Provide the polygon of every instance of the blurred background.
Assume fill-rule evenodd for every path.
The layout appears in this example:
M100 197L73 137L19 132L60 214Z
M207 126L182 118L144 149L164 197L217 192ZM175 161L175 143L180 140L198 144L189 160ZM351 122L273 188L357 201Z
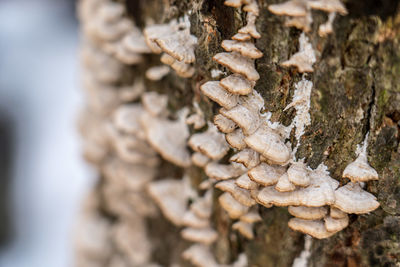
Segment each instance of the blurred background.
M78 25L75 16L75 3L71 0L0 0L0 232L0 267L55 267L72 266L73 254L73 231L80 202L93 181L94 174L83 161L80 154L80 140L76 130L77 115L82 104L82 95L79 86L78 44L79 40Z

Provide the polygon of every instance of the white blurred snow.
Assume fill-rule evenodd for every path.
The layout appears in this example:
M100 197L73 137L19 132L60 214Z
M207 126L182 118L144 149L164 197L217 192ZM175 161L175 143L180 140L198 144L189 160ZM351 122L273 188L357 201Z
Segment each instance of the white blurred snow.
M58 1L20 0L1 0L0 5L0 110L6 110L15 122L15 146L12 188L13 214L15 238L11 244L0 252L0 267L63 267L72 266L72 233L79 204L84 193L92 182L93 175L81 158L79 139L76 129L76 116L81 105L81 91L78 87L77 47L78 41L77 28L62 2Z

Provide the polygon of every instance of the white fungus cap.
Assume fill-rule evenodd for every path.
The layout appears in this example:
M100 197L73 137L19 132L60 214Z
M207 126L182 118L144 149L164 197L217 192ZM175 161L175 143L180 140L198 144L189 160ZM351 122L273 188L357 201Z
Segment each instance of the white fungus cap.
M230 109L234 107L238 104L239 98L237 95L233 95L233 94L229 92L221 86L220 85L219 81L209 81L200 86L201 92L212 100L216 102L223 107L227 109Z
M378 174L375 169L370 166L367 159L367 143L368 135L367 135L362 146L357 148L357 152L358 156L356 160L347 165L343 172L343 177L349 178L353 182L364 182L372 180L378 180L379 178Z
M255 84L254 81L250 81L240 74L233 74L229 76L225 78L224 78L220 81L220 85L224 88L229 92L233 94L243 95L247 95L251 93Z
M237 221L232 225L232 229L237 231L246 238L250 240L254 239L253 226L253 224L247 222L241 221Z
M270 165L266 163L262 162L257 166L251 169L248 173L250 179L255 182L263 186L270 186L276 184L281 176L285 173L285 168L278 166Z
M199 129L205 126L206 124L203 111L200 108L198 102L194 101L193 100L193 105L195 113L193 114L192 114L186 118L186 123L190 125L193 125L194 129Z
M255 151L251 149L245 149L241 151L240 151L232 156L230 159L230 161L243 164L245 167L250 169L256 166L260 163L260 155Z
M155 117L163 115L168 112L167 111L168 97L167 95L159 94L156 92L145 92L142 96L142 102L143 106L146 110L150 114Z
M250 179L247 173L244 174L237 178L235 182L238 187L249 190L257 189L259 186L260 185Z
M208 218L202 218L197 216L193 211L189 210L187 210L182 219L182 224L189 227L196 228L205 228L210 226L210 222Z
M344 212L339 209L336 208L331 206L330 209L330 217L331 217L335 219L339 219L343 218L347 216L347 213Z
M183 252L182 257L186 260L190 261L194 266L199 267L220 267L220 266L216 261L209 247L201 244L194 244L187 249Z
M237 127L236 123L221 114L218 114L214 116L213 122L220 132L226 133L230 133L234 131Z
M148 46L145 41L145 39L142 33L139 29L135 28L132 30L124 36L121 42L125 49L131 52L144 54L142 53L150 53L152 52L150 48Z
M309 171L304 163L305 162L298 161L300 162L293 162L288 169L287 172L288 177L289 181L295 185L305 187L309 185L310 184L310 180Z
M145 112L140 119L143 127L146 133L146 138L154 149L159 152L164 159L182 167L188 167L191 163L190 155L186 145L187 139L189 136L189 132L186 124L182 118L176 121L173 121L161 118L154 117ZM186 110L181 110L181 117L186 117L184 114Z
M327 207L314 207L294 206L289 206L288 209L289 213L294 216L301 219L308 220L317 220L322 219L327 215L328 211Z
M371 212L379 207L379 202L376 201L376 197L368 192L362 189L358 183L349 182L348 184L337 189L335 193L336 200L333 206L347 213L351 213L360 214Z
M170 68L168 66L162 65L160 66L154 66L146 70L146 71L145 75L147 79L154 81L158 81L160 80L170 72Z
M216 241L218 237L218 233L213 229L209 227L205 228L193 228L189 227L184 229L181 232L181 236L185 239L193 242L200 243L205 245L209 245Z
M248 34L257 39L261 37L260 33L257 31L255 23L256 22L257 14L250 12L248 12L246 18L247 24L243 27L238 30L238 32L244 34Z
M260 191L257 197L258 201L264 205L267 204L267 205L271 204L279 206L296 206L319 207L326 205L332 205L335 201L335 195L334 190L338 187L339 183L335 180L329 177L322 166L313 171L311 178L311 184L305 188L298 188L297 190L289 192L279 192L272 186L266 187Z
M175 32L168 35L165 35L155 39L155 41L159 46L162 50L174 58L178 61L182 62L187 64L195 62L195 57L194 50L197 43L197 39L195 36L191 35L189 29L184 30Z
M145 40L148 46L153 52L154 53L159 54L163 51L162 50L155 41L158 37L160 37L164 35L167 35L173 32L174 28L172 25L168 24L157 24L155 25L148 26L143 30Z
M326 229L330 232L337 232L342 230L347 227L349 223L349 219L347 215L345 217L338 219L333 218L329 216L328 216L324 218L325 224Z
M137 100L140 96L145 90L144 84L142 79L135 79L134 83L131 85L124 86L119 88L118 91L118 95L121 101L126 102L131 102Z
M214 160L218 160L225 156L229 149L229 147L225 139L223 133L219 132L215 125L209 123L207 131L199 133L194 134L189 138L188 144L194 151L199 152Z
M118 223L114 226L112 231L114 242L118 250L125 255L127 255L130 261L131 262L136 265L142 265L150 260L152 247L150 241L147 237L146 229L143 220L139 217L132 222L131 220L127 221L123 221Z
M166 179L152 182L148 185L148 193L157 204L160 208L164 216L174 224L178 226L182 225L184 216L186 212L187 208L187 199L186 195L182 193L184 190L184 186L182 180Z
M333 23L337 13L333 12L328 14L328 20L324 23L319 26L318 32L319 36L324 37L333 32Z
M245 141L247 145L259 153L270 161L276 164L285 165L287 164L291 157L291 150L286 146L282 137L276 132L272 129L267 126L262 126L251 135L246 137Z
M268 5L268 10L272 13L277 15L298 16L306 16L306 15L308 11L307 4L307 0L292 0L279 4Z
M233 52L231 51L239 52L242 56L254 59L260 58L264 55L263 54L252 42L245 42L233 40L226 40L222 41L221 46L226 50L224 51Z
M199 167L204 168L210 160L210 158L203 154L199 152L196 152L192 154L191 159L193 164Z
M293 55L292 55L290 59L281 63L281 65L287 67L294 66L298 68L299 72L313 72L313 68L312 66L316 61L316 56L311 44L309 43L308 39L304 33L303 32L300 36L299 41L300 46L299 48L299 52L298 52Z
M313 21L311 12L307 12L306 16L296 17L291 17L287 18L285 22L285 26L290 27L296 27L296 28L301 30L304 32L309 32L311 29L311 24Z
M262 122L260 115L260 111L264 106L264 101L262 97L254 90L252 93L246 96L241 97L238 105L233 108L228 110L224 109L225 108L220 109L220 113L225 116L234 121L243 131L244 135L249 135L255 132L259 127Z
M213 59L220 64L230 69L232 72L241 74L245 76L248 80L254 81L258 80L260 77L254 66L254 60L248 58L241 55L240 53L236 52L226 53L228 52L222 52L224 53L219 53L215 55L214 55Z
M226 192L230 193L233 197L234 198L243 205L250 207L256 204L254 200L251 196L249 191L245 189L238 187L233 179L228 179L230 180L226 180L216 183L215 187L225 192Z
M149 168L148 166L140 165L129 164L120 160L116 158L112 158L107 160L104 164L103 171L105 176L115 183L120 183L125 186L127 190L137 191L141 190L154 178L156 174L156 170L153 168Z
M276 185L275 184L275 189L279 191L280 192L287 192L294 191L296 188L296 186L289 181L287 173L285 172L279 179Z
M289 220L288 226L292 229L296 231L299 231L312 236L313 237L318 239L322 239L327 238L333 235L336 232L329 232L325 227L325 225L323 221L319 220L305 220L297 218L293 218Z
M245 137L241 128L238 128L232 132L225 135L225 138L227 142L230 146L239 150L241 150L247 147L247 145L244 141L244 139Z
M224 3L224 5L232 7L240 8L242 6L243 2L242 0L225 0Z
M207 219L211 216L212 210L212 191L210 188L204 195L204 196L195 200L190 206L190 210L198 217L203 219Z
M242 41L247 41L251 39L252 37L252 36L246 33L236 33L232 38L233 40Z
M309 6L313 9L316 9L321 10L327 12L334 12L338 13L342 15L347 15L348 13L347 9L346 8L340 1L341 0L311 0L313 1L308 1Z
M223 209L227 212L230 218L235 219L236 219L247 213L249 208L247 206L243 205L232 197L230 193L226 192L219 197L219 203Z
M262 219L258 212L254 211L249 211L249 212L240 217L240 221L246 222L249 223L254 223L262 221Z
M245 173L247 170L243 165L236 163L232 163L228 165L224 164L220 164L215 162L211 162L206 165L205 171L208 176L214 179L219 180L226 180L231 178L235 178Z

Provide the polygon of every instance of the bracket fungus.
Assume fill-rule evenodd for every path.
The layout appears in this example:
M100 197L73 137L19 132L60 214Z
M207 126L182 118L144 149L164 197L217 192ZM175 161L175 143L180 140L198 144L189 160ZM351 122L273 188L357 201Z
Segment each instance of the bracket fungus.
M285 173L285 169L283 167L279 166L273 166L263 162L257 166L251 169L248 173L249 178L255 182L263 186L270 186L276 184L281 176Z
M290 149L283 141L281 136L272 129L267 126L262 126L251 135L248 136L244 139L247 145L275 164L286 165L291 157L291 153Z
M195 113L193 114L192 114L186 118L186 123L189 125L193 125L193 128L197 130L205 126L206 124L203 111L200 108L198 102L195 102L194 100L193 104Z
M268 10L272 13L277 15L298 16L305 16L307 13L307 1L305 0L292 0L279 4L268 5Z
M353 213L358 214L367 213L372 211L379 207L379 202L376 201L376 197L368 192L362 189L358 183L349 182L349 183L339 188L335 192L335 201L333 205L334 207L339 209L344 212L349 213Z
M186 167L191 164L190 154L186 147L187 138L189 137L188 129L184 119L186 111L182 110L180 119L173 121L163 118L154 117L146 113L142 114L140 121L146 133L146 138L155 150L158 151L163 158L179 166Z
M324 36L332 32L332 23L334 19L336 13L343 15L347 15L347 11L344 5L338 0L290 0L280 4L274 4L269 6L268 8L271 13L278 15L285 15L290 17L286 21L285 25L290 27L293 26L297 28L302 30L303 32L307 32L311 30L311 24L313 20L312 18L311 9L315 9L330 13L329 14L328 22L319 26L319 32L320 36Z
M367 135L362 146L357 148L357 152L358 156L356 160L347 165L343 172L343 178L349 178L353 183L358 182L366 182L372 180L378 180L379 178L378 174L375 169L370 166L367 159L367 143L368 135Z
M281 63L281 65L287 67L294 66L298 68L299 72L313 72L313 68L312 66L316 61L316 56L311 44L309 43L308 39L304 33L303 32L300 36L299 41L299 51L293 55L292 55L290 59Z
M259 184L253 181L249 178L248 173L245 173L236 179L235 183L241 188L249 190L257 189L259 186Z
M255 151L251 149L245 149L241 151L240 151L231 157L230 160L232 162L240 163L244 165L245 167L250 169L256 166L260 163L260 155Z
M220 85L226 89L229 93L241 95L247 95L251 93L255 84L254 81L250 81L248 80L240 74L233 74L229 76L225 78L224 78L220 81Z
M231 147L241 150L247 147L247 145L244 141L244 139L245 137L241 128L235 130L234 131L225 135L225 138L227 142Z
M242 204L233 198L231 194L227 192L225 192L218 199L221 206L228 214L230 218L235 219L236 219L247 213L249 207Z
M181 234L183 238L189 241L200 243L205 245L209 245L214 242L215 242L218 236L217 232L211 228L186 228L182 230Z
M183 190L183 184L180 180L167 179L162 180L153 182L148 185L148 191L153 200L157 203L164 215L173 223L178 226L182 225L184 216L186 211L187 202L187 198L185 194L182 194Z
M231 194L233 198L243 205L249 207L250 207L256 204L256 203L252 198L249 191L238 186L237 185L233 179L229 179L231 180L226 180L219 182L214 186L222 191L227 192Z
M335 232L331 232L327 230L323 221L317 220L305 220L297 218L293 218L291 219L290 219L288 224L291 229L302 232L311 236L318 239L322 239L327 238L335 234Z
M161 65L163 66L156 66L152 67L147 70L145 75L147 79L151 80L156 81L160 80L170 72L170 68L167 66Z
M242 235L248 239L254 239L253 227L251 223L249 223L241 221L237 221L232 225L232 229L235 230L239 231Z
M230 133L234 131L235 130L237 126L236 123L222 115L223 114L218 114L214 116L214 123L220 132L226 133Z
M220 164L215 162L211 162L206 165L205 171L208 176L214 179L219 180L226 180L231 178L235 178L241 175L247 171L247 170L242 164L234 163L234 162L228 165L226 164Z
M295 206L289 206L288 209L289 213L294 216L301 219L308 220L317 220L322 219L326 216L328 212L328 208L324 207L315 207Z
M329 216L328 216L324 218L325 224L326 229L330 232L337 232L342 230L347 227L349 223L349 219L348 216L338 219L333 218Z
M228 68L233 72L238 73L243 75L248 79L252 81L257 81L260 77L254 66L254 62L253 60L246 57L237 52L226 53L226 52L216 54L213 58L214 60L220 64Z
M307 187L310 184L310 180L309 171L304 163L305 162L293 162L290 166L287 171L288 179L290 182L297 186Z
M275 189L280 192L287 192L294 191L296 188L296 186L289 181L287 173L284 173L279 179L276 185L275 184Z
M209 123L207 131L200 133L193 134L189 139L188 144L194 151L199 152L214 160L218 160L225 156L229 149L229 147L224 138L224 137L213 124Z
M250 58L255 59L259 58L263 56L262 52L258 49L257 49L253 43L233 40L224 40L221 44L222 48L226 49L224 50L230 52L236 51L234 52L239 52L242 56Z
M203 94L205 95L223 107L229 110L237 105L239 100L238 96L230 93L222 87L218 81L207 81L209 82L204 83L200 88Z
M257 211L259 204L269 208L273 206L288 206L289 213L294 216L289 222L289 227L317 238L327 238L349 225L348 213L363 214L374 210L380 205L374 196L361 188L360 183L379 179L377 172L369 165L366 152L367 138L357 152L357 159L344 168L343 177L352 181L341 187L330 175L323 163L315 170L310 169L303 160L296 160L296 153L306 127L312 123L309 111L313 83L304 77L296 83L293 99L284 111L294 107L296 114L291 124L286 126L275 120L279 113L265 112L264 99L256 90L256 81L260 79L255 62L264 55L255 45L254 38L261 38L255 23L260 11L256 0L225 0L224 5L242 9L238 13L245 19L243 25L231 39L222 41L221 46L225 51L214 55L213 60L231 71L211 70L211 77L223 79L203 83L193 97L190 117L188 106L174 114L169 109L167 96L156 93L160 89L155 81L177 77L169 72L172 68L178 76L188 78L193 76L198 67L194 62L197 37L190 34L190 24L188 16L163 24L147 25L142 32L127 15L124 5L108 0L82 0L79 9L84 35L81 59L83 65L85 90L88 100L80 124L85 140L85 153L102 175L101 191L105 211L116 217L114 223L100 216L99 207L93 207L86 215L86 230L79 245L81 251L80 262L84 267L87 260L99 267L103 261L117 266L159 266L152 262L152 240L146 231L145 222L159 216L157 205L163 216L177 226L183 226L180 237L194 243L181 255L195 266L220 267L243 267L248 265L246 255L240 255L237 261L231 264L219 264L213 255L211 245L218 240L218 231L213 229L214 187L225 192L218 197L218 202L232 220L232 228L248 239L254 239L253 225L262 220ZM311 8L329 12L327 23L318 26L321 37L332 32L335 14L347 15L344 5L337 0L291 0L283 4L269 5L268 9L275 14L289 16L284 24L302 29L299 41L299 51L280 64L287 67L294 66L301 72L312 72L316 57L315 52L305 33L311 30L312 15ZM181 168L184 178L161 178L156 172L163 159ZM193 164L205 170L205 175L196 180L198 192L187 184ZM215 106L203 111L199 108L200 92L221 107L217 114L208 112L217 110ZM149 53L156 53L164 65L145 68L144 61ZM141 64L133 82L124 76L132 64ZM191 79L184 86L199 85L200 79ZM289 142L293 127L297 146ZM112 255L112 249L118 250L118 255ZM211 123L205 118L214 118Z

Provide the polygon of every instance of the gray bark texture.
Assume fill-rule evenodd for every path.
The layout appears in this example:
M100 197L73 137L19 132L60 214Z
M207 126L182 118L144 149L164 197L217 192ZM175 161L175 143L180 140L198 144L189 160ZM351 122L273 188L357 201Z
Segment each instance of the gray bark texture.
M350 215L350 225L329 239L313 240L308 266L400 266L400 51L400 4L395 0L372 1L344 0L344 4L350 13L346 16L336 16L333 33L325 37L318 36L318 26L327 20L326 12L312 11L313 22L311 31L307 34L318 56L312 73L304 74L314 84L311 96L311 125L307 127L297 154L297 158L304 158L308 166L315 169L322 161L327 165L332 177L345 184L341 175L346 165L356 158L356 147L369 131L368 161L379 173L379 181L367 182L365 189L377 197L380 207L372 213L361 215ZM220 46L222 40L230 39L245 22L245 14L223 4L224 0L125 0L128 13L140 28L150 19L160 24L188 13L191 24L191 33L198 38L199 44L196 49L195 76L188 80L171 74L159 82L151 82L151 89L169 96L169 110L174 111L191 104L193 97L197 99L208 120L217 112L219 106L200 94L199 86L205 82L211 80L211 69L227 70L212 60L213 55L224 50ZM255 239L249 241L230 229L232 222L219 206L218 201L214 201L212 221L220 236L212 250L220 263L231 263L240 252L246 252L250 266L266 267L273 266L290 266L304 248L304 234L292 231L287 225L290 216L286 208L275 207L268 209L258 205L262 220L255 225ZM265 56L256 60L256 68L261 77L254 88L264 97L266 110L272 112L272 119L288 126L295 115L295 111L282 112L292 99L295 83L301 80L303 74L294 69L281 67L279 63L286 60L298 50L298 41L301 31L284 26L284 17L271 14L266 6L283 1L277 0L257 0L261 11L256 24L261 37L254 42ZM180 254L190 244L180 238L179 229L161 217L149 220L147 225L155 248L153 254L153 260L166 267L172 262L179 262L184 266L191 266L179 258ZM130 69L126 76L127 82L137 75L142 75L148 67L159 65L159 55L149 55L145 64ZM164 175L180 177L183 170L164 161L159 171L159 178ZM198 185L205 177L203 170L196 167L190 167L189 171L193 185ZM103 215L114 219L104 208ZM222 193L217 191L215 199ZM292 143L296 142L292 133Z

